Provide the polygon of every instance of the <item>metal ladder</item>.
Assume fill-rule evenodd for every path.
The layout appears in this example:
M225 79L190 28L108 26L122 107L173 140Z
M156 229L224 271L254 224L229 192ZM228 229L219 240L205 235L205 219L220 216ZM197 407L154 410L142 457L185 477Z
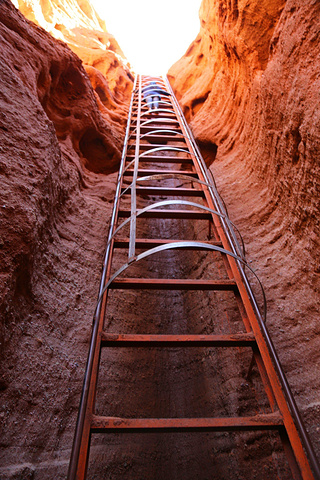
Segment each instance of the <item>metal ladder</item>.
M289 387L282 370L276 353L246 274L249 269L231 223L215 187L214 181L203 160L169 84L167 79L137 76L132 96L123 152L121 162L96 311L94 315L92 335L68 475L68 480L86 479L91 436L100 433L159 432L217 432L270 431L278 434L294 479L320 479L319 466ZM249 377L254 367L258 371L269 405L267 411L248 416L228 416L209 418L128 418L97 415L95 409L101 349L113 347L154 348L222 348L239 349L252 352L252 360L249 366ZM199 334L109 333L104 325L109 293L116 290L136 290L219 292L228 292L235 298L242 327L238 332ZM182 251L202 252L219 258L224 270L217 278L176 278L174 274L167 278L129 276L132 265L136 268L149 258ZM179 239L138 237L138 222L158 221L162 219L166 221L208 222L209 228L208 238L183 238L183 230ZM172 95L161 99L159 109L149 112L143 100L142 90L151 80L156 81L159 86ZM118 252L121 252L120 263L116 261ZM124 251L128 252L126 260L122 260ZM144 207L139 203L144 198Z

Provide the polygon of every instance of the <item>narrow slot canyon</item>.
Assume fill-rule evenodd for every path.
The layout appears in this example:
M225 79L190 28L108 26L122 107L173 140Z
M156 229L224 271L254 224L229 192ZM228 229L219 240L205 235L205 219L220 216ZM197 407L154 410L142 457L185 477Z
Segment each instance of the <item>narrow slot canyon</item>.
M138 77L117 41L89 1L0 0L0 172L1 190L0 213L0 353L0 480L61 480L67 477L100 282L131 101ZM320 456L319 190L320 178L320 3L316 0L202 0L199 12L201 30L182 57L168 69L167 78L224 203L229 217L242 236L246 251L247 273L259 306L263 311L263 295L251 268L264 286L267 304L266 324L318 460ZM158 347L113 346L102 349L94 414L118 418L201 418L250 417L274 414L258 364L252 363L252 350L245 347ZM294 478L277 430L247 431L183 431L92 434L87 479L266 480ZM111 335L246 335L244 312L234 291L115 289L109 291L104 330ZM168 210L168 218L150 214L136 218L136 239L201 242L217 242L211 220L175 218L181 191L191 213L198 210L191 203L206 207L206 197L196 191L205 188L185 176L193 172L192 155L183 163L185 153L176 151L172 164L165 146L181 147L174 121L160 123L172 101L162 95L159 114L148 114L146 104L142 102L141 172L176 172L176 179L152 179L137 184L137 210L170 199L178 203L158 207ZM231 281L226 259L219 251L165 250L133 263L123 246L115 246L111 275L128 262L122 279L175 279ZM136 132L132 126L127 155L132 163L124 177L120 211L131 212ZM129 240L132 234L129 221L118 236ZM148 161L148 148L164 148ZM173 140L163 139L170 127ZM138 246L135 258L144 250Z

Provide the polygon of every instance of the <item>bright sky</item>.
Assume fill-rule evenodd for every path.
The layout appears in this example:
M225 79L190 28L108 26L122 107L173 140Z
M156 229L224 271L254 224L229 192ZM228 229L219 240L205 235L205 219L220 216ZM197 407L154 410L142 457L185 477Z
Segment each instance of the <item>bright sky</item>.
M200 6L201 0L90 0L100 16L105 21L108 32L114 35L125 55L136 73L156 75L166 73L172 64L176 62L186 51L199 32L200 28L198 13Z

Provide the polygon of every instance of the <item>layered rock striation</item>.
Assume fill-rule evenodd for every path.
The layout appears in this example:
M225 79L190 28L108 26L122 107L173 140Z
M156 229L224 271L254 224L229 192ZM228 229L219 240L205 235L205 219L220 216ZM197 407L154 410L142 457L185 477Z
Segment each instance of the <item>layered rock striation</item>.
M240 162L260 180L267 184L275 208L283 208L289 229L296 235L307 233L316 242L316 235L312 233L319 229L318 219L316 215L319 179L317 168L319 152L319 39L317 34L319 27L319 2L303 2L278 0L270 1L232 2L228 7L221 1L211 2L204 0L200 10L201 30L199 35L189 48L184 57L169 70L169 77L195 134L201 145L209 149L208 162L212 161L217 150L220 159L232 156L236 162Z

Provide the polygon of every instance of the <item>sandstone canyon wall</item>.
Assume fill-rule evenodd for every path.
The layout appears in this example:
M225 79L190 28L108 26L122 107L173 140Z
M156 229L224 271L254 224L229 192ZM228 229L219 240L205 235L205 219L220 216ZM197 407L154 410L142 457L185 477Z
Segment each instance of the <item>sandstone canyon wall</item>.
M92 318L96 299L108 220L112 204L115 175L120 158L132 79L132 75L124 59L121 64L119 54L106 48L107 34L99 31L105 46L97 55L104 67L99 70L89 62L83 66L81 59L62 41L54 38L41 27L28 20L7 0L0 0L0 168L1 188L0 277L0 332L1 354L0 391L1 395L0 412L1 445L0 479L65 478L74 429L75 415L78 406ZM116 43L108 36L113 49L118 51ZM106 79L109 73L114 82Z
M316 216L319 191L319 173L317 167L319 154L319 2L280 1L231 2L229 6L224 2L211 2L204 0L201 9L201 32L182 59L169 70L169 76L196 137L203 146L214 152L218 149L218 159L234 157L236 163L241 162L247 171L252 172L267 186L275 208L283 209L287 224L293 234L305 234L310 236L310 252L316 242L320 219Z
M112 205L116 169L119 161L128 102L132 86L132 74L116 42L87 2L14 1L28 20L6 0L0 0L1 61L0 66L0 161L1 191L0 274L1 354L4 359L0 374L1 479L64 479L66 475L98 286L108 220ZM204 0L201 9L201 32L183 59L170 69L170 79L209 164L215 158L212 168L232 218L243 233L250 261L265 285L268 301L268 325L316 449L320 452L320 409L318 292L319 274L318 254L319 116L319 2L310 0L214 1ZM129 471L126 455L110 461L119 479Z
M266 289L268 304L268 324L282 362L316 448L320 452L320 432L318 427L320 416L320 373L319 276L320 116L320 35L320 3L315 0L258 0L243 1L203 0L200 10L201 31L182 58L171 67L168 76L206 159L213 172L232 219L243 233L249 256Z

